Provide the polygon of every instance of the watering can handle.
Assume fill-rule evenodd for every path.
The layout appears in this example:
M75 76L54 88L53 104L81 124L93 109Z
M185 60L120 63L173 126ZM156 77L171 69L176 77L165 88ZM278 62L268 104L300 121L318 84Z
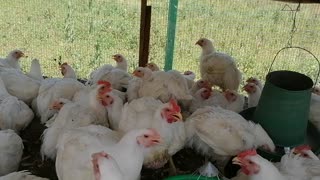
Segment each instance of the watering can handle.
M285 47L279 50L276 54L268 71L269 74L270 72L272 67L276 59L280 52L286 49L294 48L296 49L300 49L305 51L312 55L317 62L318 64L318 71L315 82L314 81L314 86L316 86L316 84L317 84L320 72L320 64L319 60L313 53L306 49L301 47L293 46L289 46L291 47Z

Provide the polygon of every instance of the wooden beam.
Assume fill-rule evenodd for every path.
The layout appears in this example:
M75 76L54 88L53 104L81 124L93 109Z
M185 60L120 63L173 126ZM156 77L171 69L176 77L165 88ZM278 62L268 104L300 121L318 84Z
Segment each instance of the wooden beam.
M151 6L147 6L147 0L141 0L141 12L140 27L140 31L139 58L139 66L144 66L148 63L149 49L150 36L151 22Z
M143 47L142 58L140 60L139 66L144 66L148 63L149 51L150 34L151 26L151 6L147 6L146 9L145 25L144 32Z

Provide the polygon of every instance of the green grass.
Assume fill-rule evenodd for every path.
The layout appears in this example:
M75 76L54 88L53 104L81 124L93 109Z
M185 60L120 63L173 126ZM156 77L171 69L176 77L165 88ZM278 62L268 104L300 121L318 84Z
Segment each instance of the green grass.
M111 58L112 54L121 53L128 58L131 71L138 65L140 9L140 1L136 0L63 0L59 1L33 0L14 0L10 1L0 0L0 56L5 56L10 50L23 47L30 58L22 60L23 70L28 71L32 58L37 57L40 61L45 75L52 76L60 76L57 63L53 60L61 55L63 61L70 63L76 69L78 76L84 78L94 69L105 63L114 63ZM271 1L251 0L203 0L199 1L189 0L180 0L179 3L175 53L173 67L181 71L192 70L198 73L200 48L193 44L201 37L207 37L214 40L214 44L218 50L231 54L237 61L239 67L244 74L244 78L251 76L256 76L260 78L264 78L276 52L288 44L292 23L292 12L284 11L285 3ZM293 39L293 45L305 47L318 56L320 55L320 9L320 5L302 4L297 16L297 29ZM149 3L152 7L152 20L150 48L150 60L164 67L164 63L166 40L168 0L150 0ZM314 77L318 69L310 55L300 51L289 50L281 53L273 69L290 69L305 73ZM294 9L297 4L287 4Z

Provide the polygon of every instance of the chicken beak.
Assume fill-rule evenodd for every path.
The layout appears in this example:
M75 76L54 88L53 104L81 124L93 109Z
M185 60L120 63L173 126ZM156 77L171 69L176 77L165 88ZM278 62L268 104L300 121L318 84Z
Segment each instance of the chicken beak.
M113 60L117 61L116 55L113 55L112 58Z
M160 144L162 141L162 139L160 135L154 135L151 139L151 141L155 144Z
M201 46L199 41L198 41L194 44L197 45Z
M184 120L183 119L182 114L179 112L172 115L173 119L174 117L175 122L180 121Z
M232 159L232 163L238 165L242 166L240 165L242 165L241 160L237 157L236 157Z

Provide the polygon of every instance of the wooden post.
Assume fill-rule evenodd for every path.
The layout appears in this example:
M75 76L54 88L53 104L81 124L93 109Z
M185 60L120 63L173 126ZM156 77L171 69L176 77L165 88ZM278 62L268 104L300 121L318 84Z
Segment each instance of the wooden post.
M141 10L140 29L140 35L139 54L139 66L145 66L148 62L149 49L151 22L151 6L147 6L147 0L141 0Z

